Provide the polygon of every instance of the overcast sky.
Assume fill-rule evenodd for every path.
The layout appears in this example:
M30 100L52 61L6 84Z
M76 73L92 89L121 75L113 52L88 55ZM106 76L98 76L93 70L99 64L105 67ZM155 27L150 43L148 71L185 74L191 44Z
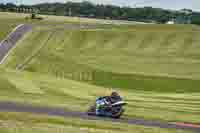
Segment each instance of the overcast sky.
M147 6L158 7L169 9L181 9L186 8L198 11L200 11L200 0L86 0L88 1L92 1L90 2L97 3L110 4L124 6L130 6L134 7L135 3L139 7ZM19 3L21 1L24 3L22 4L33 4L47 2L60 2L73 1L78 2L83 0L1 0L0 1L1 2L15 2Z

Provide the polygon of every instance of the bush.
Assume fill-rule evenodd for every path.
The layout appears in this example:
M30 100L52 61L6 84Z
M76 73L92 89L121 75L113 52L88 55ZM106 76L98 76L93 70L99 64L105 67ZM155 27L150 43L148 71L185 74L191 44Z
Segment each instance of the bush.
M41 17L34 13L33 13L29 16L25 17L25 19L40 20L43 20L43 17Z

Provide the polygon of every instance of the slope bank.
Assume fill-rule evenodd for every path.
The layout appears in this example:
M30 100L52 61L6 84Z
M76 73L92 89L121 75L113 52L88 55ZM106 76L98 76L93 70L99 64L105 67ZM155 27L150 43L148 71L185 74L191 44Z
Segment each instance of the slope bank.
M152 91L185 92L198 92L198 90L200 75L200 56L199 52L200 48L199 41L200 32L193 26L187 26L175 25L171 26L167 25L145 25L146 29L142 26L132 26L128 29L124 27L120 27L111 29L75 30L54 30L50 31L36 30L26 36L20 41L18 46L11 54L8 59L4 64L5 67L9 67L14 69L23 70L34 72L38 72L53 75L62 78L68 78L80 81L87 81L94 84L109 87L116 87Z
M48 75L42 75L38 73L22 72L17 72L9 70L1 70L0 83L0 101L13 102L21 103L26 104L32 104L38 106L61 107L67 110L72 111L85 112L88 108L90 104L92 104L96 97L100 95L109 95L111 91L110 89L95 86L83 83L70 80L56 78ZM141 91L135 90L133 89L129 90L121 89L117 89L120 93L128 103L124 117L129 118L142 118L152 120L177 121L183 122L200 123L199 112L199 98L200 94L199 92L193 93L187 92L178 94L171 92L165 93L167 92Z

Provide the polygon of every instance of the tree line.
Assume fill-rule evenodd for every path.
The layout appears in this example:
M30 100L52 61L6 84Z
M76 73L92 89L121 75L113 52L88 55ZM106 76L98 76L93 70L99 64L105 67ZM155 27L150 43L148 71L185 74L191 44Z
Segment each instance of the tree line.
M110 19L124 20L135 21L149 22L160 23L165 23L171 20L173 20L179 18L185 19L189 19L192 24L200 24L200 12L193 12L192 10L184 9L179 11L175 11L158 8L146 7L140 8L122 7L111 5L95 4L85 1L86 2L82 2L76 3L78 2L57 3L45 3L33 5L22 5L18 6L14 4L10 3L4 4L0 4L0 11L21 12L32 12L37 10L37 13L42 14L50 15L67 16L72 16L87 17L91 18Z

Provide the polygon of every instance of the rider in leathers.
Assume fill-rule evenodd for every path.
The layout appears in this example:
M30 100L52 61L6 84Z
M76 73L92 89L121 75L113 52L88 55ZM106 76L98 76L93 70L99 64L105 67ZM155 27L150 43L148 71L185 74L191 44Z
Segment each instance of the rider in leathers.
M110 106L114 103L119 102L117 101L122 101L122 99L119 94L115 91L113 91L110 96L106 96L97 98L96 101L96 114L98 115L102 115L100 114L104 115L106 113L105 110L107 110L111 109L112 106Z

